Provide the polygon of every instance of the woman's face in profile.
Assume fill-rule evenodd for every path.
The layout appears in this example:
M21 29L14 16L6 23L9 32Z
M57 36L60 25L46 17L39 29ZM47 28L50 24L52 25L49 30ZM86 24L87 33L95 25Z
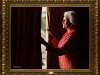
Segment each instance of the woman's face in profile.
M68 16L66 15L64 15L62 25L63 23L63 28L67 29L69 27Z

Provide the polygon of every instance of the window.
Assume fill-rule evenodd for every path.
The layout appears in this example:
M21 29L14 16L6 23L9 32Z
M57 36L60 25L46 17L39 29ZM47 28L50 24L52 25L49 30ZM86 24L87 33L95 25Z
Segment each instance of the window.
M46 17L47 11L47 7L42 7L41 22L41 36L46 42L48 39L47 35L48 37L48 35L46 31L46 27L47 23L46 24L46 19L47 15ZM47 53L45 49L47 48L42 44L41 43L42 56L42 69L46 69L47 65L46 59L47 55L46 57Z

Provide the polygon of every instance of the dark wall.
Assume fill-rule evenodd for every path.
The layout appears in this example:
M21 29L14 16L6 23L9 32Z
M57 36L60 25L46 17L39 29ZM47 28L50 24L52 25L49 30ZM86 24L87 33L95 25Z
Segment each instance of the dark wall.
M81 47L82 51L82 57L84 64L84 69L88 69L89 67L89 8L87 7L80 7L76 8L78 7L74 8L76 7L72 8L73 11L77 11L76 12L78 16L78 28L77 28L80 33L82 40L82 49Z

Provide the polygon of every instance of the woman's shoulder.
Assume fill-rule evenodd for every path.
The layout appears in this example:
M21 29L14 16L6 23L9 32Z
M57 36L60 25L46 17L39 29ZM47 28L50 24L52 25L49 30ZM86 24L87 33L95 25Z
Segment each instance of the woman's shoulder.
M73 30L72 28L70 33L77 34L79 34L78 30L74 29Z
M75 29L71 29L70 35L73 36L80 37L80 35L79 31Z

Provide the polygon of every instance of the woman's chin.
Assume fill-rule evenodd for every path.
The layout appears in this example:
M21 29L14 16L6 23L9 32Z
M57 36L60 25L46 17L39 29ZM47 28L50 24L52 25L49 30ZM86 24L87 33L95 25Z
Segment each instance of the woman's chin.
M64 25L63 28L65 27Z
M64 27L62 28L66 29L68 28Z

